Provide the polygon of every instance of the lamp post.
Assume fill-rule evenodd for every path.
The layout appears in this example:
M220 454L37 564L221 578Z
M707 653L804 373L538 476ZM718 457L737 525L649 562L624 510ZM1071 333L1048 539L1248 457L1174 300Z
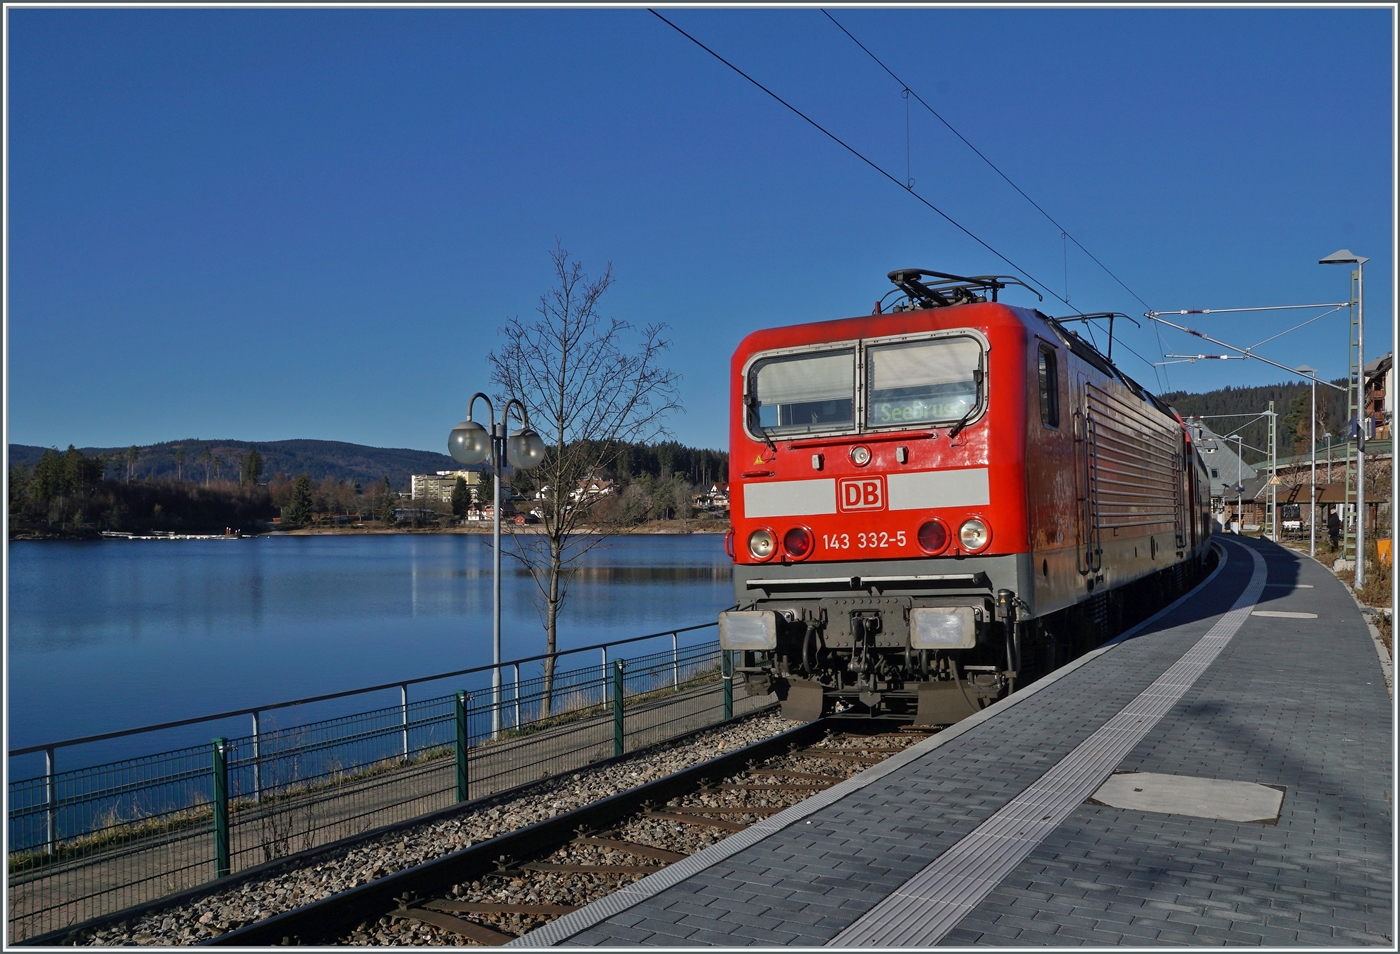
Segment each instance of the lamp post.
M1359 590L1364 586L1365 548L1365 453L1364 449L1365 437L1364 313L1363 304L1363 267L1368 258L1354 254L1348 249L1342 249L1320 260L1318 264L1355 264L1356 284L1357 348L1357 447L1358 471L1356 492L1357 510L1355 588Z
M456 425L449 434L449 450L452 457L463 465L472 466L490 460L493 473L493 614L492 738L499 736L501 725L501 581L500 565L501 481L503 468L510 464L521 469L530 469L542 462L545 451L543 441L529 426L527 413L523 404L515 399L508 400L503 408L500 422L495 421L493 404L485 394L477 392L470 399L466 420ZM472 411L478 397L486 403L490 431L472 419ZM517 409L522 425L514 434L507 436L508 419L512 406Z
M1310 443L1310 512L1309 516L1310 532L1310 556L1315 556L1316 482L1315 426L1316 418L1316 369L1305 365L1297 367L1298 372L1309 375L1311 392Z
M1224 438L1228 441L1232 440L1237 443L1237 481L1236 485L1237 493L1236 525L1234 533L1241 534L1243 528L1242 515L1242 435L1236 434Z

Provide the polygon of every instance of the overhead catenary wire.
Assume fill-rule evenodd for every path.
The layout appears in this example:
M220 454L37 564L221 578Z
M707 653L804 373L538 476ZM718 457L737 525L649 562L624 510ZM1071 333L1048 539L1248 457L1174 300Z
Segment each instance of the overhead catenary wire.
M1296 369L1264 357L1255 353L1249 349L1239 347L1183 325L1177 324L1160 317L1161 313L1149 312L1144 316L1153 321L1192 335L1240 354L1260 361L1288 372L1325 385L1340 391L1346 391L1346 388L1340 387L1322 379L1306 375Z
M1068 307L1072 307L1043 282L946 213L882 167L715 51L655 10L648 8L653 15L762 91L890 181L898 185L924 205L1026 278L1033 284Z
M1338 311L1345 306L1338 306L1313 317L1286 330L1262 340L1250 346L1245 350L1251 350L1271 341L1288 334Z
M910 95L914 98L1042 215L1061 232L1064 257L1065 297L1054 296L1070 307L1067 274L1067 245L1064 240L1073 241L1079 249L1144 307L1150 310L1150 305L1090 251L1049 213L935 109L928 103L874 53L826 10L822 9L824 15L893 79L901 85L906 102ZM1125 348L1151 366L1161 389L1165 372L1159 371L1158 365L1148 361L1125 344ZM1165 345L1159 329L1154 328L1160 353L1164 355Z
M1152 309L1137 293L1086 248L1073 235L994 163L904 81L891 70L887 65L826 10L822 9L822 13L904 89L947 128L1062 233L1131 295L1146 308Z
M649 12L680 34L766 94L885 178L894 183L947 222L1026 278L1031 283L1070 309L1075 308L1049 286L914 190L908 182L903 182L877 163L846 142L733 63L654 9L648 8ZM1127 350L1151 368L1153 364L1125 344Z

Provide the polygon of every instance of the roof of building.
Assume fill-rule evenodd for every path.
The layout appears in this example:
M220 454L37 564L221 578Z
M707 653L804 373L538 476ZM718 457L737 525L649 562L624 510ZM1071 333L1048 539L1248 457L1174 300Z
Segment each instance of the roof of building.
M1258 473L1255 468L1244 462L1236 455L1235 448L1222 436L1215 433L1200 419L1192 418L1185 421L1192 431L1196 445L1210 477L1211 497L1221 497L1234 495L1237 482L1244 482L1248 487L1248 482L1256 477Z

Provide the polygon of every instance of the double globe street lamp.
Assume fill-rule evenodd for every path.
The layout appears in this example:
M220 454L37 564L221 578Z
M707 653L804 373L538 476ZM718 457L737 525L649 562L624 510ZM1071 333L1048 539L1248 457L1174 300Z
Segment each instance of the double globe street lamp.
M485 393L477 392L470 399L466 420L457 424L449 434L449 452L456 461L469 467L490 461L493 474L493 657L492 684L492 738L499 737L501 726L501 576L500 570L501 480L503 469L509 466L524 470L538 466L545 457L545 446L539 435L529 427L527 410L521 402L513 398L504 405L500 421L495 422L493 405ZM477 398L485 402L490 430L473 420L473 409ZM522 427L507 437L509 415L512 407L517 409Z

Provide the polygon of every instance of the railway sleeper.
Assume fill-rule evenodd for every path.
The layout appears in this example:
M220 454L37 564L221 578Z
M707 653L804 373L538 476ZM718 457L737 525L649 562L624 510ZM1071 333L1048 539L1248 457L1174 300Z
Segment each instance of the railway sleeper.
M421 907L448 913L469 914L519 914L555 917L564 915L578 909L581 905L526 903L471 902L457 900L435 899L423 903Z
M646 817L706 827L717 828L733 832L743 831L749 826L742 823L731 822L720 819L697 815L690 815L678 814L662 811L647 811Z
M420 907L398 909L389 913L392 917L420 922L458 935L487 946L501 946L515 940L514 936L498 931L480 924L439 911Z
M671 851L628 841L597 837L581 837L574 840L574 844L586 845L619 851L638 856L666 862L673 862L683 860L687 855L679 852Z

